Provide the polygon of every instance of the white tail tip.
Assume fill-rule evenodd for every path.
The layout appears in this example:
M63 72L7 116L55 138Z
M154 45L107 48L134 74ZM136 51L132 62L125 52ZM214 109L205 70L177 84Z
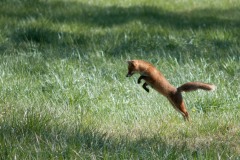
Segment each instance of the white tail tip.
M214 85L211 85L211 90L213 91L217 89L218 88Z

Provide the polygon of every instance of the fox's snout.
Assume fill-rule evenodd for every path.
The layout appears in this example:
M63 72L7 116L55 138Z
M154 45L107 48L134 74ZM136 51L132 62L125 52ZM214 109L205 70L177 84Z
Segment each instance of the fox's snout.
M136 74L136 68L135 64L133 60L129 61L127 61L128 65L128 72L126 76L127 77L131 77L135 72Z

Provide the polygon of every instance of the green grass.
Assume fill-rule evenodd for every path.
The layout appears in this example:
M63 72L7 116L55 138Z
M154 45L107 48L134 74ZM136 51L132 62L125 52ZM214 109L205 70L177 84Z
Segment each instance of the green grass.
M0 154L0 159L240 159L240 91L239 81L240 73L240 14L239 10L240 4L238 0L233 1L223 0L216 1L210 0L196 1L192 0L168 1L138 0L123 1L101 0L97 1L81 0L36 0L32 1L22 0L1 0L0 5ZM177 86L190 81L200 81L216 84L217 90L213 92L198 91L184 94L184 98L191 118L191 123L184 122L180 114L176 112L166 99L151 89L149 93L145 92L136 82L138 77L126 78L127 68L126 59L143 59L152 63L159 69L173 85Z

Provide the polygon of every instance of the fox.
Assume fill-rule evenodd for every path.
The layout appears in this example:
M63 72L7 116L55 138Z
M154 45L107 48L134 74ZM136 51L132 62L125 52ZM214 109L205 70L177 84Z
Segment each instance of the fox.
M208 91L212 91L216 89L216 85L207 83L199 82L188 82L176 88L171 84L169 82L159 70L150 63L143 60L131 60L127 61L128 65L128 72L126 76L126 77L130 77L136 73L140 74L140 76L137 81L139 85L143 79L145 81L142 86L145 91L149 92L149 90L148 86L150 86L151 87L164 96L168 99L170 103L174 108L176 110L182 115L185 121L189 121L189 115L185 106L182 95L182 92L187 92L194 91L200 89Z

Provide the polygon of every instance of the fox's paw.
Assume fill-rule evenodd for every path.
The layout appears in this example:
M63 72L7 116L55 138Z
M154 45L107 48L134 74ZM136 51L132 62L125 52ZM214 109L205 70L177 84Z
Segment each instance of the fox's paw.
M146 92L147 90L148 94L150 90L148 88L144 88Z
M149 91L149 89L147 87L148 84L145 82L142 86L148 93Z
M137 82L139 85L141 83L141 79L139 78Z

